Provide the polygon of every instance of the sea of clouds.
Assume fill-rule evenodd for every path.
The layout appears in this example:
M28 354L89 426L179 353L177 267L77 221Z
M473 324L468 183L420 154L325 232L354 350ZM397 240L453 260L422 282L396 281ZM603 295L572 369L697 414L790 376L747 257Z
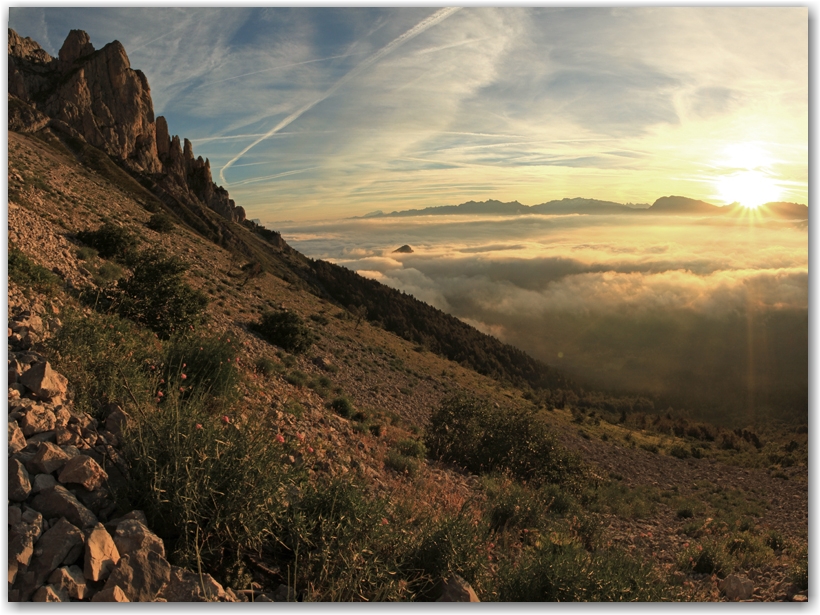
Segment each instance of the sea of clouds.
M808 297L808 225L794 221L656 216L528 216L510 217L430 216L407 218L358 219L274 226L292 246L311 257L329 260L412 295L587 381L621 390L653 392L685 405L709 404L719 398L721 406L753 413L789 398L799 405L807 395ZM413 248L411 255L392 252L405 243Z

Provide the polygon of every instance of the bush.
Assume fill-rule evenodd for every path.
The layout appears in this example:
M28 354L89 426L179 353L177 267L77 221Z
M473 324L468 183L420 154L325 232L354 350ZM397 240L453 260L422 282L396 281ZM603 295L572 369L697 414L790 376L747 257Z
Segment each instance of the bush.
M111 262L104 262L99 267L96 274L93 278L95 283L99 286L104 286L116 280L122 276L123 272L122 268L115 263Z
M84 261L91 260L97 257L98 253L96 249L89 247L82 247L78 249L76 254L78 259Z
M294 370L285 376L285 380L291 385L299 387L303 387L307 385L309 379L307 375L299 370Z
M125 259L134 249L137 243L136 238L128 231L124 228L110 223L106 223L95 231L81 231L77 233L77 239L88 246L96 249L100 257L108 259L113 258Z
M10 280L23 287L31 287L40 292L47 294L51 294L60 281L57 276L40 265L34 262L13 244L9 242L8 263L8 276Z
M348 397L343 396L335 399L330 403L331 409L344 418L351 418L355 411L355 407Z
M458 394L444 400L431 417L426 444L433 457L458 464L475 473L508 472L518 479L537 483L551 483L577 486L585 474L579 459L559 445L545 423L531 412L509 408L500 410L491 407L486 403L464 395Z
M426 456L427 450L423 442L408 438L400 440L396 443L396 450L403 455L410 457L420 458L422 459Z
M281 364L265 357L259 357L254 364L257 372L265 376L270 376L279 372L282 370Z
M146 224L146 226L150 229L160 233L167 233L172 231L176 225L172 217L168 214L163 212L154 213Z
M314 334L298 314L285 310L270 311L263 314L260 322L250 327L255 331L265 340L270 343L279 346L289 352L297 354L307 351L314 342Z
M419 463L417 459L409 456L404 455L395 450L389 450L385 459L385 466L399 473L413 477L418 473Z
M204 312L208 302L207 297L201 292L190 287L183 279L183 274L187 269L187 265L175 257L169 257L161 250L153 249L141 253L133 258L132 275L128 278L119 280L118 285L121 292L117 308L120 314L150 328L162 337L167 339L173 333L192 328L204 321Z
M691 455L691 451L685 447L681 445L673 445L668 451L670 455L679 459L683 459L687 458Z

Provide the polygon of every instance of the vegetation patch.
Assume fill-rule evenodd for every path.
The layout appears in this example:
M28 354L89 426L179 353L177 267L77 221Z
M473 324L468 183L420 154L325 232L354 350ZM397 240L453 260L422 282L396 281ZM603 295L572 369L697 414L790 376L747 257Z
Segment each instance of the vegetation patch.
M254 324L250 327L261 337L268 342L278 346L291 353L298 354L306 352L315 341L315 336L311 329L307 326L302 318L297 313L285 310L269 311L262 315L260 322Z

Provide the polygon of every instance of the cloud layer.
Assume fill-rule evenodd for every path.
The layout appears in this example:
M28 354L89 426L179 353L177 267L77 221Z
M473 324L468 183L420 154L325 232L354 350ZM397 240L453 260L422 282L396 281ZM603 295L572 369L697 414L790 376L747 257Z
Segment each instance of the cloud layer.
M645 390L669 396L687 390L710 395L709 403L728 395L721 387L736 387L734 404L744 401L743 391L757 387L759 396L787 387L807 395L808 236L806 227L780 221L755 222L689 218L647 219L630 216L531 216L490 218L458 216L354 220L282 227L283 236L296 248L313 257L326 258L413 295L552 364L557 364L588 381L619 389ZM392 252L406 242L415 250L411 255Z

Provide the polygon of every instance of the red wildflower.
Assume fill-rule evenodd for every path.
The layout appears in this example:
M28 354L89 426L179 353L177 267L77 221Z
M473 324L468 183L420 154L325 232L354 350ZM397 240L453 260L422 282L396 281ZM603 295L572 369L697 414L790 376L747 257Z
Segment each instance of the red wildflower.
M283 438L282 434L277 434L275 438L278 443L284 443L285 441L284 436Z

